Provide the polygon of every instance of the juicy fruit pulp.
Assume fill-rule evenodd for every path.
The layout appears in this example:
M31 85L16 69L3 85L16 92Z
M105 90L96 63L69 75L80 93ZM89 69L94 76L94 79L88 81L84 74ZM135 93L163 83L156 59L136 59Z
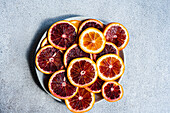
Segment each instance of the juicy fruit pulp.
M42 72L46 74L50 74L55 72L56 71L64 68L64 65L62 61L63 57L63 53L59 50L53 47L53 46L47 45L49 46L46 46L40 49L36 56L36 58L35 62L38 69Z
M98 77L96 81L91 85L85 88L87 89L87 90L93 93L100 93L101 91L102 86L104 82L103 80L102 80Z
M106 38L106 41L114 43L118 48L120 50L122 50L127 44L129 40L129 36L127 31L125 27L122 25L118 23L112 23L108 25L104 31L104 34Z
M104 47L103 51L97 54L93 54L94 59L95 61L100 57L106 54L115 54L119 55L119 51L117 47L116 48L116 44L115 46L114 44L110 42L106 42L105 49Z
M60 21L58 22L57 22L50 27L48 34L48 39L50 44L57 48L62 50L66 50L69 47L76 42L77 30L75 26L71 23L68 21Z
M69 64L71 60L76 59L74 58L86 57L90 58L90 54L86 53L80 49L80 47L76 44L73 45L69 48L67 50L64 55L64 63L66 68L68 63Z
M69 80L68 82L65 70L62 70L55 72L51 77L48 84L49 89L52 94L56 97L62 99L67 99L72 97L77 93L78 89L78 88L69 83Z
M103 50L105 46L106 40L102 32L95 28L89 28L84 31L82 33L79 38L79 45L82 50L88 53L99 53Z
M81 24L79 29L79 33L83 33L81 32L88 28L91 27L99 29L101 32L103 29L103 24L99 21L95 19L90 19L86 20Z
M77 58L71 61L68 67L67 72L67 76L70 82L74 85L78 87L85 87L90 85L95 82L95 81L97 78L97 71L96 64L91 59L87 58L83 58L85 57L81 58Z
M100 78L106 81L116 80L118 78L124 73L124 64L121 58L118 56L114 54L108 54L104 55L97 60L97 64L99 76Z
M92 93L91 93L85 89L83 88L79 88L79 89L76 95L73 97L69 99L66 99L65 101L66 105L70 111L75 112L86 112L92 108L94 104L95 100L95 95Z
M114 81L112 82L105 82L102 88L102 94L105 99L110 102L114 102L120 100L122 98L123 94L123 89L121 85Z

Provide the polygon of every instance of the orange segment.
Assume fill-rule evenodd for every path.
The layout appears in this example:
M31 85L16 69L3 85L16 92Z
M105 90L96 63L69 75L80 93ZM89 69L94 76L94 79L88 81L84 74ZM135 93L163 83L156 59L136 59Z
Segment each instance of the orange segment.
M69 63L69 65L67 69L67 76L69 80L71 83L72 84L75 86L80 87L86 87L90 85L96 81L98 75L97 74L97 68L95 62L88 58L84 57L82 58L77 58L73 60Z
M115 80L119 78L119 77L123 75L125 68L125 66L121 58L118 56L114 54L107 54L102 56L97 60L96 65L97 63L97 68L99 76L102 80L109 81Z
M123 88L120 84L115 81L110 81L112 82L105 82L102 87L102 95L104 98L106 100L110 102L115 102L119 100L123 97L123 92L124 94Z
M107 41L110 42L114 43L118 48L120 50L124 49L127 45L129 41L129 34L127 30L122 24L118 23L112 23L108 24L106 28L105 28L103 33L106 38Z
M41 47L43 47L47 45L49 45L47 38L48 37L44 38L42 42L41 43Z
M86 30L82 32L79 38L79 45L82 50L88 53L99 53L103 50L105 46L106 40L102 32L99 30L95 28L87 28Z
M74 24L77 29L78 29L81 23L81 21L79 20L70 20L71 23Z
M77 113L81 113L89 111L93 106L95 102L95 97L94 93L90 93L90 92L83 88L79 88L79 89L76 95L73 97L69 99L65 99L65 103L68 109L72 112Z

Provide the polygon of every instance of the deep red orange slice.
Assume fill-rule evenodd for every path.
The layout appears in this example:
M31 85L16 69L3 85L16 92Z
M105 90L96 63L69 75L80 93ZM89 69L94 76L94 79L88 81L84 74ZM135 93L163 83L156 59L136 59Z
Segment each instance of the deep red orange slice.
M64 55L64 64L66 68L67 66L70 62L72 60L76 58L85 57L86 57L90 58L90 54L88 53L86 53L82 50L80 48L78 45L79 44L73 44L72 46L68 48Z
M102 87L102 94L105 100L106 100L110 102L115 102L119 100L123 97L123 92L124 94L122 86L118 83L114 81L110 81L112 82L105 82Z
M98 74L101 79L107 81L112 81L117 79L124 73L125 67L125 66L122 60L118 55L112 54L107 54L102 56L97 60L96 65L97 63Z
M74 94L75 96L78 90L78 87L76 87L71 84L70 83L67 78L67 74L66 74L65 70L58 70L60 71L56 71L50 78L48 84L49 91L50 91L52 95L60 99L68 99L74 96Z
M86 29L90 27L96 28L100 30L101 32L103 29L103 23L98 20L94 19L88 19L86 20L80 24L80 25L78 33L81 34L81 32L82 32Z
M96 81L98 75L97 74L97 68L95 62L88 58L84 57L82 58L77 58L73 60L69 63L69 65L67 69L67 76L69 80L71 83L72 84L75 86L80 87L86 87L90 85L95 82L95 79Z
M53 24L50 28L48 32L48 40L51 45L61 50L65 50L69 47L76 42L77 30L77 29L71 22L64 20L63 21L59 21Z
M37 68L43 73L47 74L51 74L58 70L63 69L64 67L63 60L63 56L64 56L61 50L57 49L54 47L50 45L47 45L40 49L36 55L35 62Z
M106 41L114 43L118 48L120 50L124 49L128 43L129 41L129 35L127 30L122 24L118 23L111 23L109 24L108 24L106 28L105 28L103 33L106 38Z
M65 103L68 109L71 111L75 113L81 113L89 111L93 106L95 102L95 97L94 93L92 93L83 88L79 88L79 89L76 95L73 97L69 99L65 99Z
M94 93L100 93L102 88L102 86L104 82L103 80L102 80L98 77L96 81L91 85L85 88L86 89L91 92Z
M99 57L100 57L106 54L114 54L119 55L119 51L116 45L110 42L106 42L105 49L104 47L103 51L97 54L93 54L93 58L95 62Z

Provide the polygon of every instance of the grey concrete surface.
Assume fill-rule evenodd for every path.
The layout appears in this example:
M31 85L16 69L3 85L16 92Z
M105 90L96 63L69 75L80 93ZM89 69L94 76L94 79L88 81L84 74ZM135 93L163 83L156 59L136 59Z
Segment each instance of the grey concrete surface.
M61 113L69 113L69 111L64 104L59 103L53 99L41 89L38 85L37 79L33 68L31 64L33 61L35 46L40 37L47 28L53 23L58 20L78 15L90 16L111 22L118 22L123 24L128 29L130 36L130 40L128 45L125 49L126 55L126 69L121 82L124 89L124 97L119 101L114 103L110 103L104 100L96 103L89 113L166 113L170 112L170 36L170 5L170 0L100 0L0 0L0 79L0 113L54 113L52 112Z

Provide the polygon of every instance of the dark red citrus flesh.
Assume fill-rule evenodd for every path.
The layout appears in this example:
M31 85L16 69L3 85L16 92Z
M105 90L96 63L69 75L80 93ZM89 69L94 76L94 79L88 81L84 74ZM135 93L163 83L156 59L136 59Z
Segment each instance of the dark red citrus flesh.
M106 97L112 100L119 98L122 92L121 91L120 86L113 83L108 83L104 88L104 92L106 95Z
M91 85L87 87L92 91L100 91L102 88L103 83L105 82L98 77L97 80Z
M82 51L78 45L76 46L70 50L68 54L67 55L66 61L68 65L69 64L71 60L76 59L74 58L86 57L90 58L90 54L89 53L85 53L83 50Z
M76 42L76 33L75 28L71 25L67 23L59 23L55 25L54 25L50 32L50 36L49 36L53 44L55 44L55 45L66 49Z
M121 72L121 65L120 61L115 58L111 57L107 57L107 58L102 60L101 63L100 67L99 65L100 71L105 77L110 77L111 78L115 76Z
M48 47L44 49L43 49L40 53L38 57L38 63L39 67L45 71L52 73L54 73L54 72L63 68L64 68L63 61L62 63L63 59L63 53L59 50L53 47Z
M57 74L56 74L54 78L52 79L51 86L52 91L57 95L61 97L67 97L72 96L76 91L77 89L78 88L69 83L69 81L67 79L66 72L62 72Z
M71 76L73 81L78 84L83 85L89 83L93 80L95 76L95 72L96 70L94 68L92 64L84 60L82 60L75 62L72 66L72 67L70 71L70 76Z
M73 97L70 99L69 98L70 105L73 109L78 110L82 110L88 108L90 103L92 102L92 100L91 96L92 96L90 92L83 88L79 88L77 94Z
M92 22L87 22L82 28L80 32L80 33L86 29L90 27L93 27L99 29L101 32L103 29L103 27L101 25L94 21L95 22L90 21Z
M106 43L105 46L105 47L102 52L101 52L97 54L93 54L93 57L95 61L100 57L106 54L117 54L119 52L111 45Z
M123 45L123 43L124 43L126 39L126 35L124 29L123 29L119 26L111 26L106 33L105 38L106 36L106 41L114 43L117 47L121 47L119 46Z

